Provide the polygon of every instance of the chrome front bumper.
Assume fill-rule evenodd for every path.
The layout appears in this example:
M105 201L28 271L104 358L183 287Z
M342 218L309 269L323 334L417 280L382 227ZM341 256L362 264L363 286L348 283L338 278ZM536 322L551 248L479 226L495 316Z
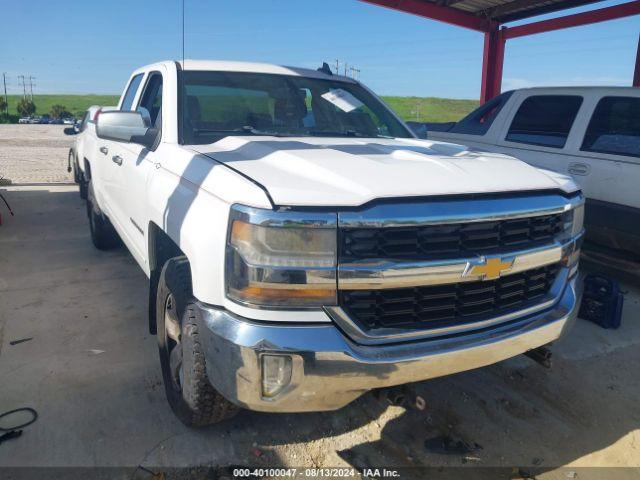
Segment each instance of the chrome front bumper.
M566 286L558 301L548 309L489 329L454 336L393 345L363 345L354 343L332 323L308 325L279 325L260 323L236 316L227 311L201 305L201 335L205 351L208 375L213 386L229 400L245 408L258 411L293 412L333 410L343 407L369 390L430 379L493 364L549 343L559 338L570 328L577 314L581 292L582 281L574 277ZM274 398L264 398L261 393L261 354L289 354L293 360L292 383Z

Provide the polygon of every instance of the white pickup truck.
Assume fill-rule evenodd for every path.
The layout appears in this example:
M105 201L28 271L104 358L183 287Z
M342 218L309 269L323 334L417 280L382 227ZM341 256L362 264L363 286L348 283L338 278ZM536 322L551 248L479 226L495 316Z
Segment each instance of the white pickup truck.
M640 259L640 89L631 87L555 87L551 88L532 88L506 92L485 104L455 124L443 124L444 132L436 125L437 130L430 130L427 123L427 138L467 145L471 148L511 155L535 166L571 175L581 188L586 198L585 224L587 233L586 239L594 243L624 251L624 256Z
M333 75L326 65L318 71L262 64L187 60L154 64L135 70L122 96L118 111L104 112L97 119L100 154L88 164L88 211L92 240L100 250L116 245L118 234L150 280L149 327L157 336L167 398L176 415L188 425L201 425L226 419L240 407L261 411L296 412L339 409L371 389L423 380L488 365L550 343L567 331L575 317L580 295L577 262L582 234L583 195L569 177L538 169L504 155L474 153L460 146L416 139L403 122L368 89L352 79Z
M64 129L64 134L75 136L73 144L68 153L68 171L73 172L74 182L78 184L81 198L86 200L87 192L87 180L85 174L86 167L89 163L89 159L97 153L97 140L95 128L96 119L102 111L114 110L118 107L106 107L94 105L89 107L78 124Z

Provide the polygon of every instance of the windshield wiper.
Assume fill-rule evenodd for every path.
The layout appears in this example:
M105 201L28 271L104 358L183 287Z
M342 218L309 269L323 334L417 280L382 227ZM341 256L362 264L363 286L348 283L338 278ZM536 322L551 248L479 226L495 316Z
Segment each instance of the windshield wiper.
M338 137L347 137L370 138L394 138L390 137L366 132L359 132L355 130L346 130L342 131L308 131L309 135L315 136Z
M193 129L194 135L219 134L235 134L239 133L246 134L255 135L274 136L278 137L295 136L294 134L278 132L274 131L263 130L257 129L251 126L244 126L239 128L233 129Z

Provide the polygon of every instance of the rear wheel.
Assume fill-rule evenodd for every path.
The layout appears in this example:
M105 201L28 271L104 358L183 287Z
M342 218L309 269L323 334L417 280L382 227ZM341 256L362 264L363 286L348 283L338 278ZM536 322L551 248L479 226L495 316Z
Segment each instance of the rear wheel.
M119 245L119 238L117 233L106 216L101 212L95 201L95 197L91 182L89 182L87 189L88 194L87 199L87 212L89 220L91 239L95 247L100 250L106 250L111 249Z
M88 182L84 179L84 174L80 171L78 175L78 180L77 182L79 185L80 198L86 200L88 195Z
M79 183L78 168L77 162L73 150L69 151L68 165L70 169L72 169L74 181L75 183Z
M167 261L161 272L157 289L156 312L158 346L163 378L167 399L174 413L186 426L202 426L219 422L231 417L237 413L238 407L227 400L211 386L207 376L207 367L199 331L199 309L195 308L191 292L191 279L189 265L185 257L177 257Z

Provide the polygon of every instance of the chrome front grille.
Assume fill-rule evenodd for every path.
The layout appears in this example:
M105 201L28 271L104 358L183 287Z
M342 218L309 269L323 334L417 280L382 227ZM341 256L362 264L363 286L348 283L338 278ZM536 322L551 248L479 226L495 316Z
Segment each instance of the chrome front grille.
M358 211L339 212L338 217L338 306L324 308L353 340L365 343L389 342L456 334L495 326L530 315L552 306L563 290L569 274L566 262L581 236L571 232L574 209L583 205L584 199L580 194L570 197L542 192L518 197L504 195L428 200L424 202L381 202Z
M366 259L411 259L411 260L466 256L470 254L483 254L495 252L503 252L513 249L529 249L551 242L561 232L563 225L562 213L532 217L467 223L459 223L389 228L353 228L341 230L339 241L339 259L344 262Z
M456 324L471 323L491 317L501 316L509 311L526 308L548 296L551 288L557 276L560 266L555 264L529 270L493 280L404 288L368 290L345 290L340 292L340 303L350 317L366 330L382 328L401 328L412 329L441 328Z

